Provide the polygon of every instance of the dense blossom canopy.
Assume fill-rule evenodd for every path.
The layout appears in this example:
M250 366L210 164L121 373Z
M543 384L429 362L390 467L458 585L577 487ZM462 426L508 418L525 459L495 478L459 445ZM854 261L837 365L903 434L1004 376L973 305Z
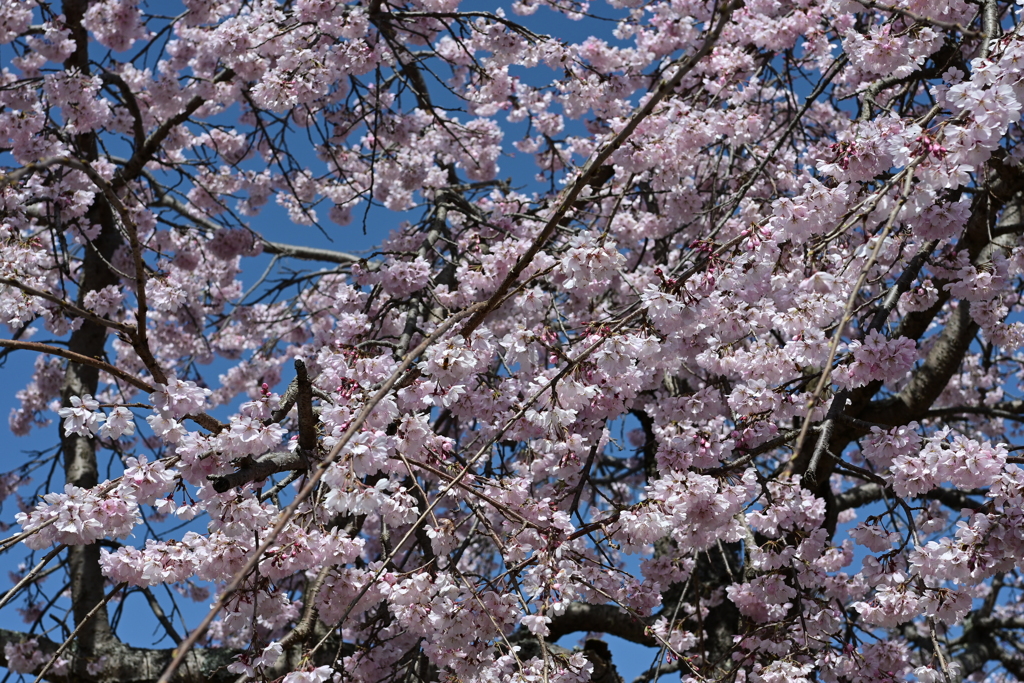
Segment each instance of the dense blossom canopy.
M1024 32L1017 3L1001 0L521 0L506 7L455 0L2 0L0 7L0 312L4 361L35 364L9 420L14 434L53 435L55 446L14 461L9 443L0 483L9 533L0 550L23 561L0 605L25 617L22 630L0 630L0 662L12 671L57 681L618 682L609 633L649 648L650 669L637 680L864 683L1024 679L1024 459L1014 455L1024 412L1018 381L1024 360ZM323 232L339 244L370 226L398 225L371 254L309 246ZM162 643L142 642L118 616L130 595L154 614Z

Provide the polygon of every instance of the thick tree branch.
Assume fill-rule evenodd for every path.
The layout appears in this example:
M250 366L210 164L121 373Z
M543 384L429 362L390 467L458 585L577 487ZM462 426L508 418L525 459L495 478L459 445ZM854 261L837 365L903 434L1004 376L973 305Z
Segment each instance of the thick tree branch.
M294 365L296 372L297 388L296 401L298 416L299 438L298 451L309 454L315 454L317 450L317 422L313 410L313 390L306 367L302 360L296 358Z
M568 604L564 613L553 617L549 627L550 633L548 638L553 642L570 633L579 632L597 632L610 634L638 644L654 647L658 644L656 639L647 632L648 624L641 620L628 614L616 605L604 604L597 605L577 602Z
M278 473L288 471L304 471L309 469L310 461L306 454L300 450L295 452L285 451L277 451L265 454L257 459L249 456L235 460L234 463L238 469L234 472L224 475L211 475L207 478L213 483L213 489L219 493L223 493L234 487L242 486L247 483L266 479Z
M870 503L886 498L893 499L895 495L891 487L874 482L868 482L836 494L834 504L837 511L859 508ZM938 487L917 496L925 499L936 500L955 510L967 509L980 510L985 507L985 503L980 500L971 497L971 492L965 492L954 489ZM976 492L982 495L984 492Z
M86 666L98 658L73 651L69 652L70 665L67 672L60 675L51 672L46 675L46 680L58 683L153 683L174 654L174 649L148 649L129 647L116 642L103 650L106 659L101 671L97 673L90 673ZM187 661L173 683L229 683L234 681L235 675L227 673L226 668L240 652L232 649L207 647L190 653ZM32 640L36 641L35 649L48 659L57 651L59 644L43 636L33 635L0 628L0 667L9 665L3 648L8 644L17 644ZM34 675L43 669L41 664Z

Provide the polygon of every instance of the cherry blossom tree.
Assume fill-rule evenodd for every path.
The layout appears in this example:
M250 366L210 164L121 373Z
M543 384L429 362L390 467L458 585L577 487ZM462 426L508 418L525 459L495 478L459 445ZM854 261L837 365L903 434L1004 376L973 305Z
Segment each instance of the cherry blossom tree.
M451 0L63 0L0 1L0 296L2 360L34 368L9 419L14 435L55 436L51 447L4 461L0 497L8 500L0 551L20 566L0 603L11 629L0 629L0 665L50 681L621 682L606 633L648 648L650 667L638 680L769 682L1024 681L1024 459L1013 454L1020 439L1024 272L1024 43L1018 6L1007 0L741 0L520 0L503 9ZM320 233L344 240L381 222L397 226L371 254L312 247ZM137 594L160 625L159 643L146 647L119 613ZM552 29L575 19L585 41Z

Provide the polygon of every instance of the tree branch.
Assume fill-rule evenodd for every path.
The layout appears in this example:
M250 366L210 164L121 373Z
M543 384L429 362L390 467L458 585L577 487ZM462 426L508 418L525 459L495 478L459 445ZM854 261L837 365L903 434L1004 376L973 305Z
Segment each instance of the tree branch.
M50 672L45 679L57 683L108 683L113 680L119 683L152 683L170 660L176 650L170 649L147 649L130 647L119 643L113 643L101 653L107 657L101 672L93 673L88 672L89 657L76 653L72 659L67 673L60 675ZM234 675L227 673L226 668L241 651L232 649L209 647L189 653L188 660L181 668L181 673L173 679L175 683L233 683ZM59 644L45 637L0 628L0 666L9 666L3 648L8 644L17 644L32 640L36 641L35 649L49 659L57 651ZM41 664L35 673L43 670Z
M29 350L62 357L76 363L96 368L105 372L147 393L155 392L156 388L135 376L99 359L90 357L68 350L38 342L20 341L5 339L0 339L0 347L22 350Z
M638 644L653 647L658 644L657 640L647 632L648 624L641 620L627 613L617 606L608 604L599 605L577 602L568 604L564 613L553 617L549 626L550 633L548 639L553 642L565 635L576 632L598 632L610 634Z
M32 296L40 298L55 304L74 315L112 329L127 335L135 331L132 326L104 318L88 310L75 305L62 298L34 288L26 284L7 278L0 278L0 284L17 288Z
M234 487L242 486L247 483L266 479L275 474L286 471L308 470L310 463L309 458L301 450L296 452L284 451L276 451L268 453L255 460L252 456L236 459L234 463L238 469L234 472L224 475L211 475L206 478L213 483L213 489L219 493L223 493Z
M101 77L104 83L110 84L116 86L124 99L127 108L132 118L134 143L133 150L139 150L144 146L146 141L142 115L136 98L131 89L121 76L111 71L104 71Z
M410 353L366 403L334 446L329 454L323 459L289 506L279 514L278 519L272 530L265 536L261 544L250 556L245 564L224 588L215 603L201 623L186 639L159 679L159 683L170 683L199 639L203 637L213 620L267 551L294 516L300 506L310 495L330 466L336 459L342 450L363 425L373 410L393 389L420 355L464 317L471 316L481 308L482 304L475 304L452 316L443 322ZM373 583L367 582L361 596ZM468 466L462 471L468 473Z
M269 241L254 233L263 246L264 253L314 261L334 263L343 265L355 263L362 261L360 257L344 252L282 243ZM187 219L209 231L216 231L226 227L206 217L194 213L187 205L166 193L157 192L158 198L154 205L170 209Z
M151 161L165 139L175 127L185 122L202 106L208 101L206 97L201 95L196 95L189 100L178 113L165 121L147 137L142 145L136 147L132 156L128 161L115 175L112 185L114 189L118 190L137 178L147 163ZM212 83L217 84L230 80L235 75L232 69L225 69L214 77Z

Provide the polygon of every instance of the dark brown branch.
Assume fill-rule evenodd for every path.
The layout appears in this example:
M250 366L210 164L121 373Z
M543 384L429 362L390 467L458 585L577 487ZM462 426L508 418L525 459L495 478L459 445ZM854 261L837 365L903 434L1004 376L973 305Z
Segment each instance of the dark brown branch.
M597 605L577 602L568 604L564 613L553 617L549 626L550 634L547 638L553 642L565 635L576 632L597 632L610 634L638 644L652 647L658 645L657 640L647 632L648 624L641 620L627 613L617 606L608 604Z
M29 571L10 589L0 596L0 609L9 602L24 588L31 583L39 580L49 572L43 572L43 568L68 546L61 544L54 548L41 559L33 569Z
M667 675L684 670L688 672L692 671L691 667L682 659L676 659L667 663L659 661L656 666L642 673L633 679L632 683L646 683L662 675Z
M140 589L147 601L154 615L163 627L166 633L176 644L180 644L182 639L167 616L153 593L149 587L143 586Z
M917 253L913 256L900 276L888 292L882 304L874 314L867 328L866 333L881 330L903 294L909 291L911 287L918 277L921 269L939 244L939 240L931 240L923 245Z
M568 514L570 517L577 512L578 507L582 492L589 478L591 468L597 452L597 443L592 445L580 476L580 480L575 490L571 506Z
M920 271L938 244L939 240L931 240L924 245L911 259L899 277L887 293L881 305L872 317L868 325L863 331L863 336L882 329L903 294L907 292L918 278ZM817 470L823 456L829 449L836 424L845 414L851 392L843 389L833 399L825 419L820 428L820 432L806 469L806 480L810 486L815 487L819 481L825 481L831 472L830 466L824 477L818 477ZM832 449L836 453L841 453L843 449Z
M74 630L57 648L37 675L37 679L43 679L56 661L74 641L81 631L88 626L89 622L101 614L106 619L106 604L116 595L128 586L128 582L121 582L109 591L88 613L84 619L76 619L76 626Z
M284 394L281 396L279 408L273 412L269 420L265 421L265 424L273 424L280 423L288 414L295 403L298 391L297 377L290 382Z
M36 173L47 169L52 166L61 164L65 157L50 157L38 162L29 163L15 170L0 176L0 191L23 180Z
M152 160L166 138L174 128L188 120L207 100L204 96L196 95L189 100L177 114L165 121L145 139L144 143L135 149L133 154L125 166L118 170L112 184L114 189L118 190L137 178L148 162ZM213 80L214 84L226 82L235 76L232 69L226 69L217 74Z
M86 356L58 347L38 342L23 341L4 339L0 339L0 346L16 350L29 350L61 357L78 364L92 367L105 372L147 393L152 393L156 391L156 387L135 376L99 359ZM189 419L212 432L217 433L224 430L227 426L210 416L204 413L202 414L192 414L185 416Z
M947 417L972 414L1020 421L1024 419L1024 401L1016 400L1000 403L990 406L955 406L930 410L923 416L930 418L937 417Z
M173 649L148 649L128 647L119 643L114 643L102 653L106 658L105 665L100 673L89 673L86 667L90 662L89 658L77 653L72 658L66 674L57 675L51 671L45 679L57 683L100 683L114 681L121 683L152 683L170 660L174 653ZM235 679L234 675L227 673L226 668L241 651L222 648L205 648L190 653L188 662L182 666L181 673L174 679L176 683L229 683ZM57 650L59 644L43 636L33 635L0 628L0 667L9 665L3 648L8 644L16 644L35 639L36 643L35 649L49 659ZM43 669L41 664L35 673Z
M910 379L896 397L868 404L869 395L878 389L877 382L853 399L849 414L866 421L894 425L902 425L922 418L945 388L977 333L979 326L971 317L969 301L962 301L950 315L921 366L913 372ZM977 194L972 203L971 214L957 247L968 254L972 263L979 264L989 260L994 252L1007 246L1005 237L990 238L996 217L1002 209L1001 223L1014 223L1020 220L1017 210L1012 206L1003 210L1014 196L1024 189L1024 173L1003 163L996 155L989 163L994 173L987 192ZM945 281L936 281L940 297L930 309L905 316L894 335L918 340L950 299ZM841 448L833 448L833 452L841 452Z
M105 372L143 391L150 393L157 391L155 387L127 372L96 358L91 358L78 353L38 342L22 341L0 339L0 347L22 350L29 350L62 357L76 363L96 368Z
M0 278L0 283L19 289L32 296L44 299L59 306L73 315L83 318L126 334L130 334L135 330L132 326L107 319L92 312L71 303L62 298L34 288L26 284L7 278Z
M894 498L895 494L890 487L874 482L868 482L847 490L835 496L835 506L838 511L858 508L884 498ZM966 509L979 510L985 508L985 503L975 498L970 497L971 492L967 492L940 487L921 494L916 497L926 499L935 500L955 510Z
M209 475L208 480L212 482L214 490L221 493L250 482L260 481L280 472L305 470L309 469L309 459L303 452L275 451L264 455L257 459L249 456L235 460L234 463L238 469L234 472L224 475Z
M368 19L374 24L392 51L398 64L398 71L408 83L416 99L419 108L426 112L434 111L429 90L414 56L400 41L396 40L396 33L394 28L391 24L391 14L380 11L380 3L371 4ZM408 60L402 56L408 56Z
M130 87L118 74L108 71L104 71L102 78L103 82L109 84L116 86L123 98L126 106L132 118L134 145L133 150L139 150L144 146L146 141L142 115L136 98Z
M313 396L313 391L305 364L299 359L295 359L294 366L296 371L297 389L296 401L298 416L299 438L299 452L314 454L317 450L317 423L312 404Z

